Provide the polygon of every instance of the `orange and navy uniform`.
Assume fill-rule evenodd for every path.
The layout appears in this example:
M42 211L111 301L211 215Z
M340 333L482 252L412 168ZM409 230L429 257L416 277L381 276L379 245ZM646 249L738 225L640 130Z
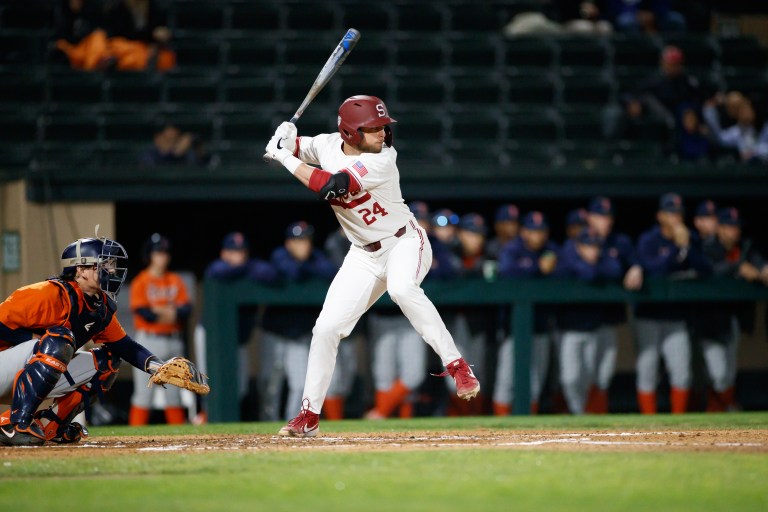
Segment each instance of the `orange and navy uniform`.
M116 303L102 292L99 297L87 297L76 282L54 278L20 288L0 304L0 352L43 335L49 327L64 326L74 334L76 348L80 348L89 341L108 344L113 352L134 366L144 369L146 361L152 354L128 336L115 315Z
M161 335L171 335L181 331L184 322L191 312L191 306L186 287L180 276L173 272L166 272L159 276L155 276L145 269L136 276L131 284L131 292L130 297L131 309L134 313L134 323L136 330ZM157 315L151 310L156 307L169 306L176 307L177 316L175 324L157 323Z

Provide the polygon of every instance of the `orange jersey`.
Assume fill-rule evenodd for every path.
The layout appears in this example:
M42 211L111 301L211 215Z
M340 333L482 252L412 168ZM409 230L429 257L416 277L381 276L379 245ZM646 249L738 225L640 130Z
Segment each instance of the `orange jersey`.
M15 291L4 302L0 303L0 351L37 337L50 326L63 326L73 331L77 348L92 340L98 343L118 341L127 335L114 314L116 308L115 303L103 293L98 303L93 300L87 301L82 291L75 281L65 282L57 280L48 280L23 287Z
M156 334L172 334L182 330L182 322L178 320L172 324L168 324L149 321L137 312L139 310L171 305L177 308L188 306L190 302L184 282L178 274L169 271L158 277L151 275L149 271L145 269L137 275L131 283L130 300L130 306L134 314L134 324L136 329Z

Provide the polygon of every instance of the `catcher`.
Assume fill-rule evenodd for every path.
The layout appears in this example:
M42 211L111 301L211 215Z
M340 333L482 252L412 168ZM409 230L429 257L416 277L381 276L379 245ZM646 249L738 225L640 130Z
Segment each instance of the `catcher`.
M111 388L122 360L153 375L149 383L177 385L205 395L209 390L205 378L189 360L174 358L165 363L127 335L115 315L117 294L125 279L127 254L121 244L103 237L78 239L64 249L61 259L62 271L59 276L18 289L0 305L0 403L10 403L11 408L0 416L0 445L17 446L41 445L48 441L59 443L75 443L88 436L86 428L72 419L88 405ZM88 351L77 350L90 340L101 345ZM52 399L52 405L46 408L40 407L45 399Z

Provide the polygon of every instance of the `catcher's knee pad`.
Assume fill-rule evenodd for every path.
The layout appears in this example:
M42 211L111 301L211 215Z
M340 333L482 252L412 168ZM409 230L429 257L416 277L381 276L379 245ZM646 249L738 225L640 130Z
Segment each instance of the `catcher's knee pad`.
M17 374L14 382L11 411L11 422L29 424L35 411L54 387L60 376L65 371L75 352L75 344L74 337L69 329L61 326L56 326L48 329L35 345L32 356L25 367Z
M112 386L117 377L117 374L122 361L120 357L114 354L105 346L101 346L91 350L95 366L97 373L94 379L94 383L97 382L102 392L108 391Z

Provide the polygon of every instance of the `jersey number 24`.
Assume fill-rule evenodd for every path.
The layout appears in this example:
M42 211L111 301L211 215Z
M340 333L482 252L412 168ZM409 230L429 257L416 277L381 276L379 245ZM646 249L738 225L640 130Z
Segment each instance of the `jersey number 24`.
M368 225L370 225L378 219L377 215L384 216L389 214L380 206L378 202L374 202L373 205L372 210L367 208L363 208L357 211L362 215L363 221Z

